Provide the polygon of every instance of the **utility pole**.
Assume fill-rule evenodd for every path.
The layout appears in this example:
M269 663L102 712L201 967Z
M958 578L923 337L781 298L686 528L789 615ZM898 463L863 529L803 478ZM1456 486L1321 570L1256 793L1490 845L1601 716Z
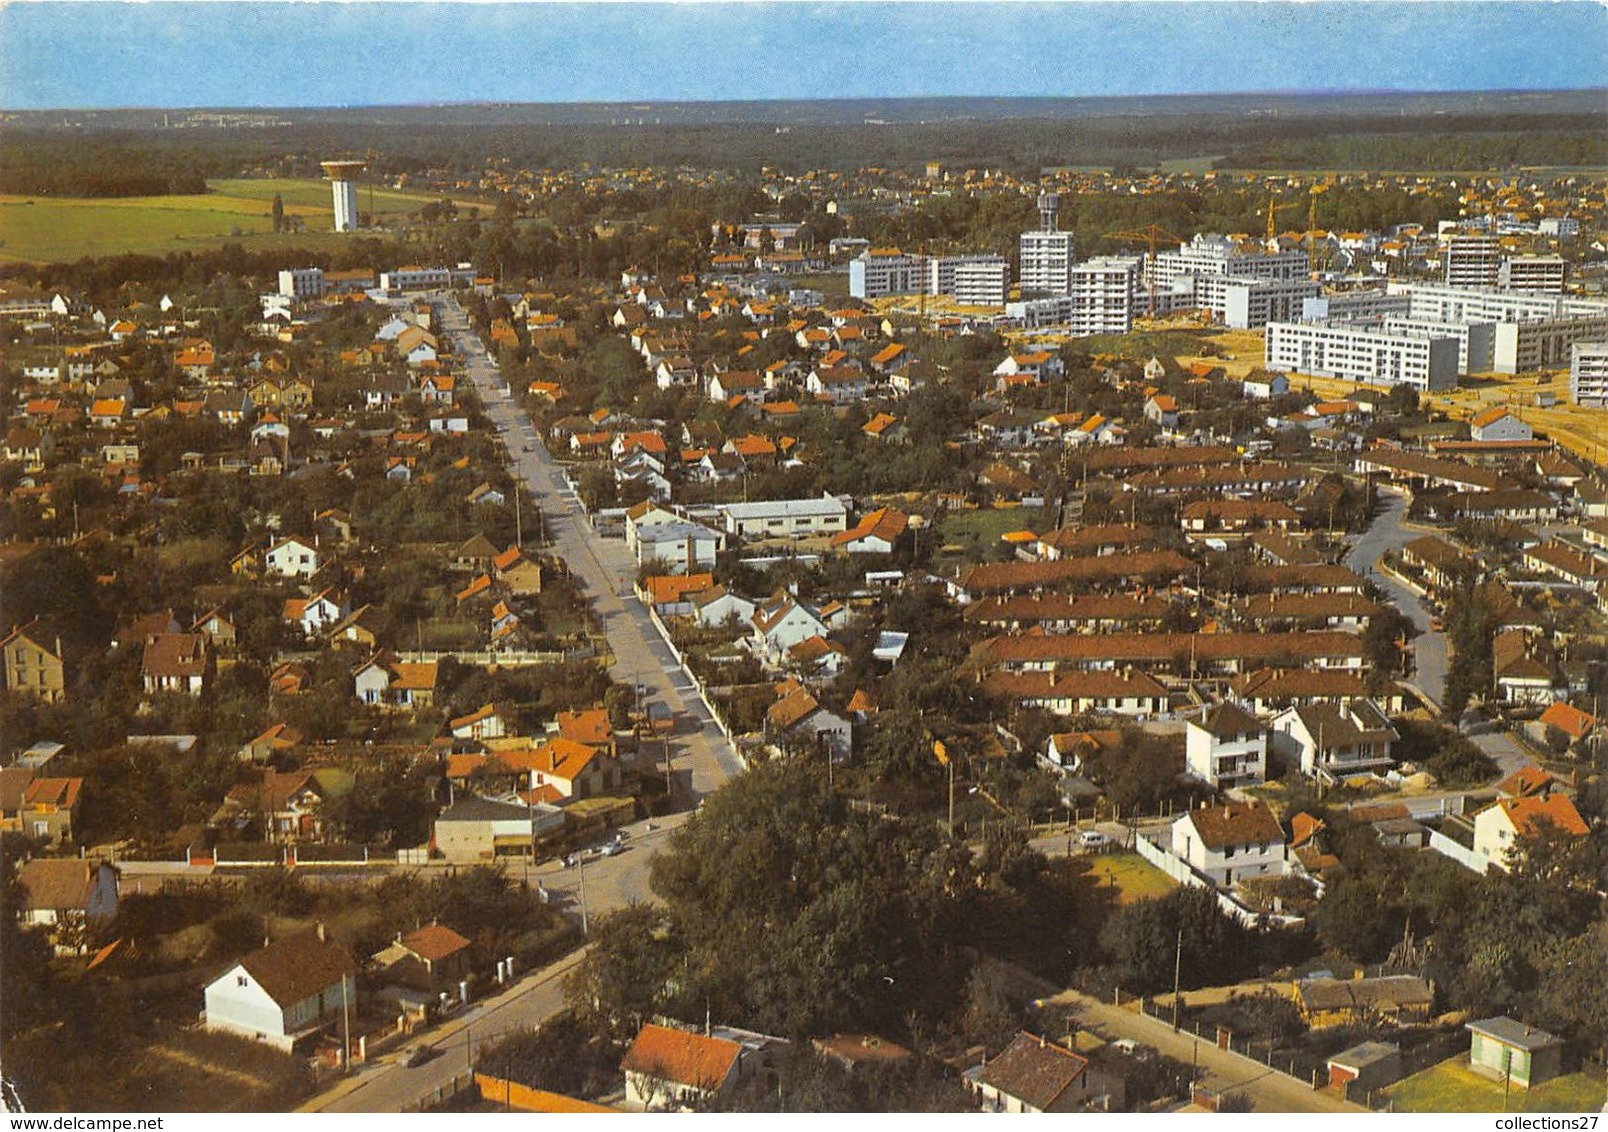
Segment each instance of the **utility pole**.
M1181 998L1180 987L1182 938L1183 933L1181 925L1177 937L1177 944L1175 956L1175 971L1174 996L1172 1018L1172 1029L1176 1032L1179 1028L1179 1015Z

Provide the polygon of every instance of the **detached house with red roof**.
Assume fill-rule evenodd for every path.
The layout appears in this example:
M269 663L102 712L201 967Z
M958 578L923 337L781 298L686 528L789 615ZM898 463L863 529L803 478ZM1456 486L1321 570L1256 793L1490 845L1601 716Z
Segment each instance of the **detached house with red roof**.
M399 932L391 944L371 957L375 972L388 982L432 993L456 987L458 982L470 975L471 941L452 929L439 923L431 923L406 934Z
M1481 871L1494 867L1507 871L1513 862L1514 856L1523 852L1523 841L1541 836L1547 825L1566 836L1578 838L1587 836L1590 829L1568 796L1556 791L1544 794L1501 798L1474 816L1474 852L1476 860L1485 866Z
M620 1065L625 1075L625 1107L642 1111L691 1111L730 1091L741 1082L766 1067L773 1050L789 1045L778 1038L716 1026L708 1034L649 1022L640 1029Z

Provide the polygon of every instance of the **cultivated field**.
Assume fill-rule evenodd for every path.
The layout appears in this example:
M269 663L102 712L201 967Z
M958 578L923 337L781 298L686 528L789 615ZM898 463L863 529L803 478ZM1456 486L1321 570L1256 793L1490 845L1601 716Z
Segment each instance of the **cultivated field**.
M213 181L208 194L100 199L0 196L0 262L55 263L126 253L157 255L237 243L252 251L291 247L328 248L343 237L332 232L332 204L328 183L315 180L262 179ZM372 210L381 217L408 214L435 197L377 188L372 195ZM295 234L272 233L272 200L276 192L282 196L286 216L301 219L305 230ZM359 191L359 208L365 212L371 208L370 193L365 187Z

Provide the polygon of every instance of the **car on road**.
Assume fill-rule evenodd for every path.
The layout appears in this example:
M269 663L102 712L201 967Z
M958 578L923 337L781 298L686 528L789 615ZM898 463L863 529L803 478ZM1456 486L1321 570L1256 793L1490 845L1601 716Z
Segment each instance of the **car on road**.
M600 856L609 857L622 852L624 848L623 844L618 841L612 841L599 848L598 853Z
M534 445L530 443L523 444L523 452L528 453L534 452Z
M409 1051L404 1060L405 1067L412 1068L422 1066L439 1055L441 1051L432 1044L422 1044Z
M1080 843L1087 848L1098 848L1108 846L1111 842L1111 837L1097 830L1084 830L1080 835Z

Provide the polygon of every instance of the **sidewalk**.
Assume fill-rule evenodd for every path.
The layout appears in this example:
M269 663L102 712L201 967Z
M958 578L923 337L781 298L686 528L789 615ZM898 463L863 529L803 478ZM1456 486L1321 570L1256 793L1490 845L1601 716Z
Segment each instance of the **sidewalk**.
M1050 1004L1071 1006L1079 1013L1082 1023L1109 1038L1128 1038L1156 1049L1161 1054L1176 1061L1197 1066L1199 1083L1219 1093L1236 1092L1250 1096L1257 1112L1362 1113L1370 1110L1340 1099L1328 1091L1314 1091L1309 1085L1244 1055L1219 1049L1213 1040L1185 1031L1175 1031L1167 1024L1133 1010L1104 1003L1070 989L1048 1000Z
M534 972L498 994L485 998L436 1027L415 1031L414 1039L402 1048L373 1058L296 1108L296 1112L321 1112L345 1098L366 1087L397 1064L405 1050L424 1040L441 1048L448 1046L469 1027L484 1028L491 1017L504 1008L515 1004L527 994L563 977L583 959L589 947L584 946L546 967ZM420 1096L428 1093L431 1086L420 1086Z

